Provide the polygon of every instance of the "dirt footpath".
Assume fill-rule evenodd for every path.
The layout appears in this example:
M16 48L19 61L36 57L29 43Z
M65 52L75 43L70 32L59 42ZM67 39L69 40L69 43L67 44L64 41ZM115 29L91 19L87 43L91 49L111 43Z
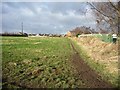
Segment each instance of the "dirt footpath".
M78 75L82 82L83 81L85 83L86 87L95 88L112 88L112 85L109 83L101 79L101 76L89 67L79 55L79 54L72 43L71 42L71 46L73 50L73 54L72 59L73 64L75 67L78 73Z

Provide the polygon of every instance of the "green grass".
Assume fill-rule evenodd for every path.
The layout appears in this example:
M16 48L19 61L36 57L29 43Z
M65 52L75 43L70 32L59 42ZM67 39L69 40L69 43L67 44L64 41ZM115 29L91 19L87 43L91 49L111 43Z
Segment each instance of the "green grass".
M73 68L72 64L71 63L70 55L72 54L72 50L69 43L69 39L65 38L51 38L45 37L47 38L33 37L2 37L2 64L3 74L3 78L5 81L3 82L3 86L13 88L20 87L16 85L19 85L31 88L43 87L52 88L57 88L61 87L62 88L73 87L73 88L82 86L82 82L78 79L74 73L75 72L76 72ZM14 85L10 84L13 83Z
M79 54L88 65L94 70L99 73L103 80L105 80L113 84L114 87L118 87L119 85L118 86L119 82L118 84L119 80L119 76L117 75L112 74L108 72L105 68L106 66L105 65L98 62L95 62L95 61L91 59L91 57L87 55L87 51L85 51L83 47L78 45L77 42L72 40L73 43L76 49L77 51L78 49Z

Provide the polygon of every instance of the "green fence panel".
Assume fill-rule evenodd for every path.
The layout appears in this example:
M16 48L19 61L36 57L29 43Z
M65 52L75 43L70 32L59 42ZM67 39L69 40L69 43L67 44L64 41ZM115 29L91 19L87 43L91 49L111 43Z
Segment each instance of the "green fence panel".
M94 35L98 38L100 38L102 41L107 42L112 42L112 35L102 34L101 35L99 34Z

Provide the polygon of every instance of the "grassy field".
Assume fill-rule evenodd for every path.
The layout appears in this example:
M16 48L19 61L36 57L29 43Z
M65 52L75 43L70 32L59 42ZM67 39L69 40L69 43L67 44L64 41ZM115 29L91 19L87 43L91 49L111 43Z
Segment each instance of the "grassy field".
M51 38L45 37L47 38L33 37L3 37L2 40L2 60L3 80L3 87L15 87L34 88L38 88L40 87L45 88L43 87L52 88L56 88L63 87L61 88L74 87L72 88L78 87L82 87L83 85L83 83L78 79L74 73L75 72L76 72L74 68L71 63L70 56L72 53L71 47L69 43L69 39L65 38Z
M73 58L73 56L75 52L76 49L83 60L93 69L97 72L102 76L103 80L108 81L114 85L114 86L118 86L118 76L117 69L114 70L114 68L117 68L117 63L116 58L112 59L110 58L110 60L108 63L108 57L112 57L116 56L117 54L117 49L116 45L115 45L97 40L99 39L87 38L80 38L80 40L71 39L67 38L51 37L2 37L2 69L3 73L2 74L3 82L2 86L4 87L13 88L69 88L67 87L75 88L79 88L88 87L83 79L80 79L78 72L75 67L78 64L73 64L73 60L76 61L75 57ZM108 72L105 65L108 65L112 68L109 68L112 73ZM73 43L75 48L75 51L71 45L71 43ZM103 50L102 52L98 52L98 50ZM102 61L101 60L105 62L103 63L98 63ZM106 53L106 50L109 51L109 53ZM112 53L111 50L115 50ZM95 83L99 82L99 79L97 82L93 82ZM95 55L95 58L92 56ZM86 54L86 50L88 51ZM97 77L93 77L94 79ZM98 61L99 59L99 62L95 62ZM112 62L114 61L115 63Z

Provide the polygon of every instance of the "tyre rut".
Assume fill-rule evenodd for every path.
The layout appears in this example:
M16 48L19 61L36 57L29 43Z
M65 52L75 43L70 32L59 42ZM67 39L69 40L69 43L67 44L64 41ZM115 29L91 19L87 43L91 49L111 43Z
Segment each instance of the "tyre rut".
M95 88L113 88L111 84L103 80L102 79L100 75L99 76L97 72L96 72L88 66L80 56L78 52L75 48L73 44L71 42L71 46L73 50L72 60L73 64L77 71L77 73L80 79L81 80L85 83L86 87Z

